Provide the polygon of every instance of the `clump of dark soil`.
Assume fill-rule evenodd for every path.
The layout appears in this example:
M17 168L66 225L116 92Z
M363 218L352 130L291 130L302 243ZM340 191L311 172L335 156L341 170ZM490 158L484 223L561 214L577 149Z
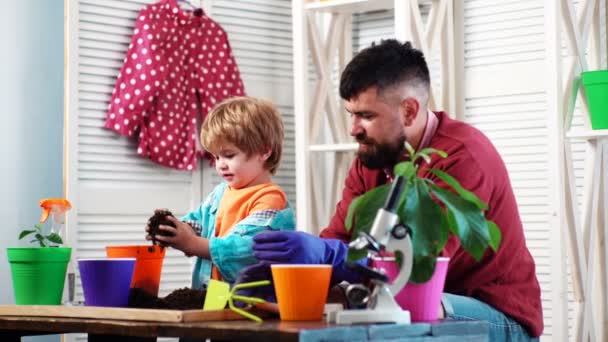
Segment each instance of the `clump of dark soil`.
M186 288L177 289L166 296L161 298L150 294L140 288L133 288L130 290L129 303L128 307L137 308L162 309L181 310L202 309L205 300L206 290L197 290Z
M165 209L166 210L156 210L153 216L149 217L149 234L152 238L152 243L155 244L157 243L156 238L155 240L156 235L168 236L172 236L171 233L160 229L158 225L164 225L168 226L175 227L175 224L167 219L166 216L174 216L170 211Z
M195 290L187 288L181 288L183 289L178 289L172 292L164 298L168 305L170 309L186 310L189 309L202 309L205 299L206 291L202 290Z
M167 309L168 305L165 300L156 296L152 295L140 288L131 288L129 295L129 301L128 306L134 308Z

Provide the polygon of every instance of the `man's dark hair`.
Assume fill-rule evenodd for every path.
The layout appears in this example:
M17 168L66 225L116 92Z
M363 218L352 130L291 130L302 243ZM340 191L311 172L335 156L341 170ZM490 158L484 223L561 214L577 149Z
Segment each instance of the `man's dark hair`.
M383 40L378 44L373 43L370 47L364 49L357 54L346 67L341 76L340 83L340 96L348 101L370 87L375 86L379 87L379 92L403 82L422 83L427 87L430 83L429 70L422 52L412 47L410 42L401 43L395 39Z

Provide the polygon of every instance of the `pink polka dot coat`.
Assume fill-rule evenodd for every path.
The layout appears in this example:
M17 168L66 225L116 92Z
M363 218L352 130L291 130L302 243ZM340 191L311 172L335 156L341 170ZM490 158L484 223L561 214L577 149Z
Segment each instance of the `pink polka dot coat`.
M183 11L174 0L164 0L140 10L124 64L118 76L108 109L105 127L127 136L138 134L139 140L137 153L165 166L181 170L193 170L196 166L197 155L202 155L197 143L197 117L199 109L204 117L216 104L228 97L245 94L243 84L228 41L226 32L200 10L194 11Z

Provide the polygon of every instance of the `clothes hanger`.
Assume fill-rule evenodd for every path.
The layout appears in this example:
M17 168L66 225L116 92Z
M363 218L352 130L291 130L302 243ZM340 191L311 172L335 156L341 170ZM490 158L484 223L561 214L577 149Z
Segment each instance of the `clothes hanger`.
M188 0L177 0L178 3L184 4L188 6L190 10L194 11L195 10L200 9L194 5Z
M191 11L194 15L198 17L202 16L203 12L203 9L200 7L198 7L191 2L193 0L177 0L177 4L184 4L188 7L187 11ZM181 6L180 6L180 7L184 8Z

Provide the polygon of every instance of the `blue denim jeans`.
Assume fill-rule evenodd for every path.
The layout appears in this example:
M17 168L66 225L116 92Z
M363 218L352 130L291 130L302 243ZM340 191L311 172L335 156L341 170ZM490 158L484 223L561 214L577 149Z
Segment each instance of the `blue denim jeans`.
M538 338L531 338L523 327L514 320L491 306L479 300L469 297L444 293L442 299L442 304L444 308L446 318L450 318L456 320L474 320L485 321L489 323L489 337L488 341L495 342L510 341L538 341Z

